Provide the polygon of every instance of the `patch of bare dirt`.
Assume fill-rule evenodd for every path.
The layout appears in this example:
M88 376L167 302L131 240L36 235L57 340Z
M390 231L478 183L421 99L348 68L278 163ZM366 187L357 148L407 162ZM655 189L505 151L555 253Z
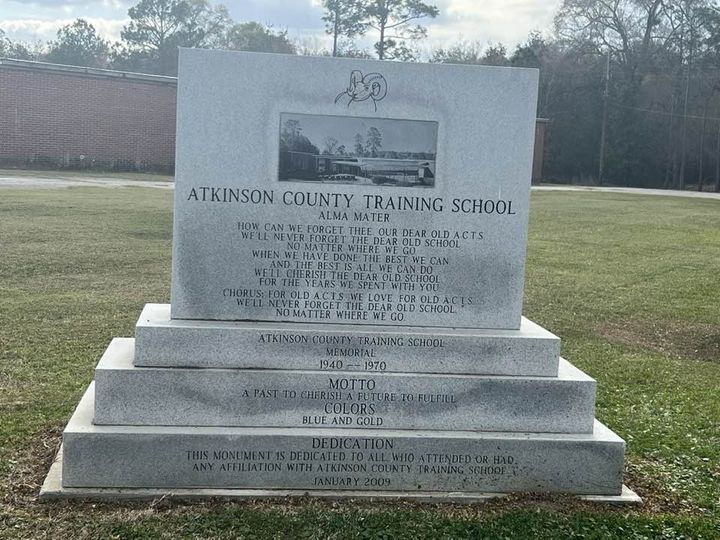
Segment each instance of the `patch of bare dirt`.
M49 428L44 432L35 437L25 450L12 457L9 462L9 474L4 478L0 479L0 486L3 495L2 502L7 505L15 507L27 505L36 501L40 488L61 444L63 426L57 425Z
M649 470L657 470L649 460L626 462L624 482L643 498L643 511L649 513L666 513L678 515L694 515L698 511L691 504L675 491L669 489L667 480L659 473L649 474Z
M620 344L639 347L675 358L685 358L720 363L720 326L708 324L680 324L676 322L668 321L651 322L647 321L626 321L621 323L604 323L598 327L599 334L609 340Z

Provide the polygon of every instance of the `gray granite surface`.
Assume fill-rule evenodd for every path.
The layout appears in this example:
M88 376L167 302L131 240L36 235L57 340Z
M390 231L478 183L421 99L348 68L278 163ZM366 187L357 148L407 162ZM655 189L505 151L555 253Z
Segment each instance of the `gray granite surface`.
M115 338L97 366L95 377L97 392L95 407L95 422L100 424L155 425L314 426L331 428L350 427L377 428L557 432L592 432L596 384L594 380L562 359L558 377L530 377L388 373L382 374L288 370L159 368L137 367L132 364L134 347L133 338Z
M183 49L180 55L178 91L178 125L171 303L173 319L286 321L352 324L516 329L520 328L538 76L537 70L473 66L406 63ZM352 155L355 134L367 143L374 128L381 135L381 145L362 158ZM348 92L362 80L374 90L373 99L348 101ZM330 138L343 144L347 153L334 152L330 158L321 156ZM294 173L279 181L289 165ZM430 171L420 181L419 169Z
M507 497L507 494L490 492L426 491L376 491L372 490L350 491L307 489L261 489L208 487L204 488L119 488L97 487L64 487L62 481L63 447L61 446L41 487L38 498L41 502L62 500L105 501L157 501L158 499L179 501L228 500L284 500L288 498L305 499L309 497L330 500L360 500L372 502L398 502L404 500L420 503L435 504L439 503L470 504L488 502ZM608 505L635 505L643 502L639 495L623 484L621 493L616 495L575 495L578 499L597 504Z
M373 327L307 323L198 321L171 319L169 304L147 304L137 322L134 364L138 366L290 369L335 371L400 372L546 376L557 376L560 341L558 337L524 317L519 330L486 330L408 327Z
M92 425L93 389L91 385L64 432L63 483L65 487L160 488L223 487L270 489L322 489L338 491L378 490L383 491L487 491L491 492L544 491L602 495L620 495L622 488L624 441L597 421L591 434L488 433L460 431L364 430L353 429L108 426Z

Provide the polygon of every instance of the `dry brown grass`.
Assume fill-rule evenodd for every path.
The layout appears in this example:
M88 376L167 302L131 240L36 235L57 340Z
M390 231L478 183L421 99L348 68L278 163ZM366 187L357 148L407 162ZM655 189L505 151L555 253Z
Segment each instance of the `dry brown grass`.
M716 362L720 363L720 327L714 324L684 323L677 321L635 321L604 323L598 327L599 335L612 342L643 349L674 358Z

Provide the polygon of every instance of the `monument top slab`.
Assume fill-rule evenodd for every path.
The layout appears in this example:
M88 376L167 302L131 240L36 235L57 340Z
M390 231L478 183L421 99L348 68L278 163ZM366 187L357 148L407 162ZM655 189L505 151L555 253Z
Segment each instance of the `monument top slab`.
M292 321L350 324L516 329L520 327L537 87L536 70L467 66L432 65L182 49L180 57L172 294L173 319Z

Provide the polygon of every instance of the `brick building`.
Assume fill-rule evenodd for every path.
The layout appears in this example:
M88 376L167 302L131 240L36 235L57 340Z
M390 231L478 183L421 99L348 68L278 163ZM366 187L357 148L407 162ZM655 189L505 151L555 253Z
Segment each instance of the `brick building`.
M176 98L177 78L0 58L0 167L93 169L112 170L142 170L172 172L174 165ZM542 175L545 131L547 120L539 119L536 129L535 157L533 167L533 183L538 183Z
M0 166L43 168L94 168L112 170L147 170L172 171L174 164L175 136L176 79L172 77L127 73L115 71L14 60L0 59Z

